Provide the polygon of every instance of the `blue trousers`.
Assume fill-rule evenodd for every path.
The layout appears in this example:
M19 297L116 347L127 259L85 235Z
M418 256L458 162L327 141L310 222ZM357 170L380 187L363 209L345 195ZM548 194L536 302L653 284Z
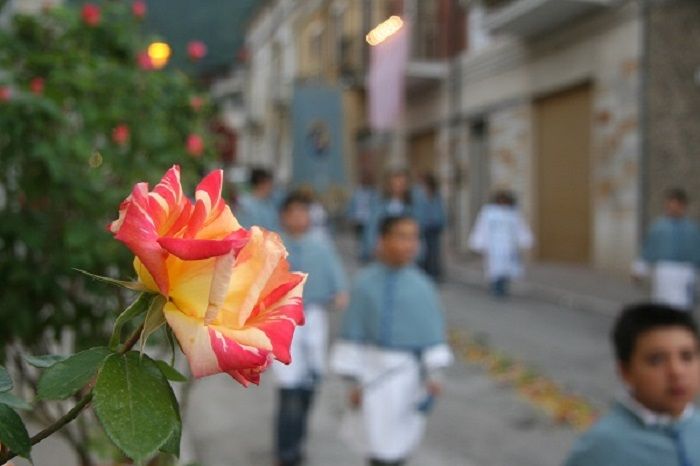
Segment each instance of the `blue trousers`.
M276 421L276 456L280 466L296 466L301 464L303 456L303 449L306 436L308 415L312 404L314 392L313 388L284 388L279 390L278 403L278 409Z

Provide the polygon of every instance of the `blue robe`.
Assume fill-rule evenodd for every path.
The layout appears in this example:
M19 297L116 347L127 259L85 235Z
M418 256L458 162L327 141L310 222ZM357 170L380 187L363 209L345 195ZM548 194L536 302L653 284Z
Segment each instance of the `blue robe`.
M288 258L290 269L307 273L308 277L304 287L303 299L305 304L316 304L322 306L327 306L337 294L347 289L347 279L341 261L334 246L325 234L313 230L298 238L294 238L284 233L280 234L289 254Z
M244 194L240 199L235 214L240 224L245 228L249 228L256 225L271 231L279 231L279 226L278 211L273 198L263 199L250 194Z
M643 245L642 257L645 262L652 264L663 261L692 264L700 268L700 229L696 223L687 218L672 218L667 216L656 220L650 229Z
M435 288L431 280L415 266L392 268L380 263L374 263L361 270L350 292L350 303L343 316L341 338L357 343L374 345L383 348L414 351L419 351L445 342L445 331L442 308Z
M681 466L680 453L671 433L673 428L679 432L686 456L692 466L700 466L700 416L694 412L688 419L679 421L668 427L654 426L647 426L631 410L617 402L608 414L604 417L576 442L564 466Z

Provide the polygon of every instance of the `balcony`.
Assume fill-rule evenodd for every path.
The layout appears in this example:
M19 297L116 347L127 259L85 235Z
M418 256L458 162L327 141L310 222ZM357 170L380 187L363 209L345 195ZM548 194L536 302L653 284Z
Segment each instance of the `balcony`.
M586 13L611 5L614 0L513 0L509 1L499 0L491 0L489 9L485 19L485 26L492 33L503 33L528 38L534 37L556 28Z

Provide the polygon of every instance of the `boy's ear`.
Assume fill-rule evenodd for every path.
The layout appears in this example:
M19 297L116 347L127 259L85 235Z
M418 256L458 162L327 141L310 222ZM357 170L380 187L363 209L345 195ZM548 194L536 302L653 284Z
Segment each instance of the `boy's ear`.
M628 362L626 363L618 360L616 363L616 368L618 375L625 385L630 386L631 379L630 368L630 363Z

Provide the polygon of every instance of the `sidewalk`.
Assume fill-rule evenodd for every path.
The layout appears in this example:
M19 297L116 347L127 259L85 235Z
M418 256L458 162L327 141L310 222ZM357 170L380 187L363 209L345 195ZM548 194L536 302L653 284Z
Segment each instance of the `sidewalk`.
M623 305L647 299L647 293L643 288L638 287L619 275L579 265L544 263L527 263L525 275L514 283L513 292L515 296L534 299L575 309L604 314L610 316L614 316ZM470 260L456 256L446 264L447 275L450 280L472 286L487 287L479 259Z

